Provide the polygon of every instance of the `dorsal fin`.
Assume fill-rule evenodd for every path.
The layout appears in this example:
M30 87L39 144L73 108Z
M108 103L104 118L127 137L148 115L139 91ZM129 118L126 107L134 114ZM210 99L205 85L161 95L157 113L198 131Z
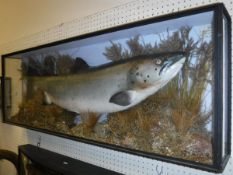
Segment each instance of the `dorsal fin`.
M71 73L78 73L78 72L86 70L90 68L88 64L87 65L86 61L79 57L78 56L75 60L75 61L71 69Z

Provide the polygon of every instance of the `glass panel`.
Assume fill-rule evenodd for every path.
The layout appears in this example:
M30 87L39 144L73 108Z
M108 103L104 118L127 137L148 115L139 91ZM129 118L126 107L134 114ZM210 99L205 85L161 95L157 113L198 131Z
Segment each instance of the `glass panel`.
M228 70L229 72L228 67L228 40L229 42L228 35L228 25L226 17L224 15L223 20L223 137L222 135L223 140L222 153L222 157L224 157L227 153L227 144L228 138L227 140L228 134L228 106L227 108L228 104Z
M213 91L214 80L213 75L213 11L178 18L108 33L88 38L16 55L6 59L6 76L10 78L12 86L9 92L12 97L10 111L7 117L9 121L73 136L119 146L137 151L142 151L146 154L168 156L212 165L212 141Z

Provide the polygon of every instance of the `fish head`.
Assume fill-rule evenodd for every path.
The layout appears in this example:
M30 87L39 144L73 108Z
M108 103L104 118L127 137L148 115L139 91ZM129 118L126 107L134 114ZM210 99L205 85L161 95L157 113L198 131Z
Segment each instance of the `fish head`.
M137 62L130 71L130 83L133 84L139 84L144 88L155 85L160 85L162 86L172 79L172 78L176 76L183 66L185 62L185 56L183 52L179 52L175 53L157 55L151 55L142 59L138 61Z
M159 71L158 74L161 80L164 81L168 81L175 77L182 68L184 64L186 59L184 54L182 53L178 53L168 57L165 59L164 60L159 67Z

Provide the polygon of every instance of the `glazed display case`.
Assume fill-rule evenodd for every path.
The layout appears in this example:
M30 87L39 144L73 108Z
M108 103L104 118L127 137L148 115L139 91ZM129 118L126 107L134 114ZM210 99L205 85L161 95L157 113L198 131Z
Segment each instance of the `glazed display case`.
M220 172L224 169L230 155L231 103L231 19L223 4L220 3L149 19L90 33L8 54L2 56L2 103L4 122L15 125L79 141L129 153L209 171Z

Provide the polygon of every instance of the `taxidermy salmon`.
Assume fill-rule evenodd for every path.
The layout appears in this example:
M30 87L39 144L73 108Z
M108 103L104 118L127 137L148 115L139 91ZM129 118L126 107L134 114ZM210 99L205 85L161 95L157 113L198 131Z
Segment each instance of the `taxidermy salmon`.
M110 63L94 68L89 68L86 70L77 74L62 76L38 77L33 77L29 79L34 87L43 91L45 96L46 102L49 104L53 103L67 110L79 113L95 113L99 114L116 112L125 110L138 104L155 93L169 82L172 78L176 76L181 69L185 61L184 54L179 52L177 53L163 54L157 54L141 56Z

